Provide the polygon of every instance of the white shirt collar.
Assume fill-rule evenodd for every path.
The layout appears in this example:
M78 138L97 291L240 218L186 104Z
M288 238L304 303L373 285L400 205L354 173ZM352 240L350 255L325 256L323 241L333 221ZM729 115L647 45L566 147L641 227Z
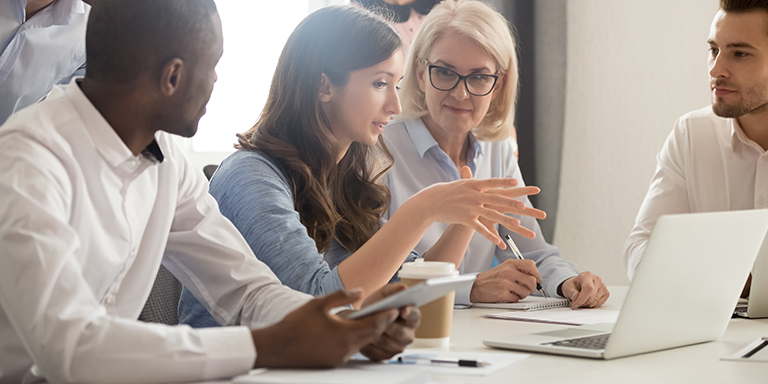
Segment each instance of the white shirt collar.
M73 80L69 85L64 88L64 95L68 98L75 108L91 138L96 149L108 164L113 167L117 167L125 162L136 158L131 151L105 119L84 94L77 83L77 80ZM160 152L155 141L144 150L151 152L158 162L163 160L162 152Z
M731 136L730 149L735 152L736 146L739 142L744 145L758 149L762 152L764 152L761 146L749 138L743 130L739 124L738 119L734 118L727 118L728 125L731 132Z

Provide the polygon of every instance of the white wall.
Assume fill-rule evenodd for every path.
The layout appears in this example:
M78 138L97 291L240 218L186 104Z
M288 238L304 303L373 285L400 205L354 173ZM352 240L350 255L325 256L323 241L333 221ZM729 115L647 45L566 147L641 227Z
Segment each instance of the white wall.
M709 24L718 8L718 0L582 0L567 2L567 52L566 99L563 150L558 212L554 242L560 248L564 257L573 261L582 269L599 274L607 284L622 285L628 283L622 259L624 241L628 235L655 168L655 157L678 116L709 104L707 64Z

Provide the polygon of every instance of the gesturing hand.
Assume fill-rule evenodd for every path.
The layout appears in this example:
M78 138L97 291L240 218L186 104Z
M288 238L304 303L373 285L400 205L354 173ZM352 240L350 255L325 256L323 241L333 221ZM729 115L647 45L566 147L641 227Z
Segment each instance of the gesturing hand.
M509 178L496 178L481 180L473 180L469 167L465 167L461 169L462 180L446 183L437 183L423 190L415 195L423 206L431 212L435 221L452 224L460 224L470 227L503 249L505 245L493 227L493 223L499 223L512 231L532 239L536 235L528 229L521 226L519 220L505 215L505 213L511 213L541 218L547 217L544 212L534 208L527 207L515 198L539 193L539 187L524 187L514 188L517 184L517 180Z
M361 349L361 353L373 361L377 361L388 359L404 350L406 346L413 342L415 335L415 330L419 325L421 317L419 309L413 306L407 306L399 309L399 317L389 325L382 335L372 343L367 345ZM385 297L406 289L404 284L395 283L386 285L381 289L375 292L366 299L362 306L363 307L380 300Z
M598 276L586 271L565 281L562 285L562 292L565 297L571 299L570 307L574 309L582 307L595 308L602 306L611 295L606 286Z
M256 367L326 368L340 366L363 347L377 341L399 315L399 311L394 309L383 311L358 319L352 320L329 314L332 308L353 303L361 299L361 291L347 291L341 290L323 297L315 298L287 315L282 321L269 327L253 330L252 335L257 352Z
M496 267L484 272L478 274L470 292L470 302L509 302L514 303L526 297L536 290L536 283L541 282L541 278L533 260L524 260L510 259L505 261Z

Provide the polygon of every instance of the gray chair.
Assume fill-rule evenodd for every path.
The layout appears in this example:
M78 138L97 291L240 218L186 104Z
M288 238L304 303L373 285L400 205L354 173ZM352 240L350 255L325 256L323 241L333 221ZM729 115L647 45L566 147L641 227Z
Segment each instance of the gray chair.
M182 288L182 284L162 265L159 270L152 289L145 305L139 317L139 321L159 323L174 325L178 324L178 305Z
M178 324L178 305L182 288L182 285L165 267L161 266L156 277L153 287L142 311L139 317L139 321L159 323L174 325ZM219 165L212 164L204 167L203 172L209 181Z
M203 169L203 171L206 177L209 181L219 166L214 164L208 164L210 165L206 165Z

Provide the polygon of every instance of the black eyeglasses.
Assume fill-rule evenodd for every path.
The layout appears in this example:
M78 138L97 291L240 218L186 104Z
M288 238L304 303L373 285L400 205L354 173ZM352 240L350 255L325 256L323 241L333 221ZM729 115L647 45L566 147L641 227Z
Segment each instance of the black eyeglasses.
M452 91L463 79L468 93L475 96L486 96L492 91L498 79L498 75L482 74L472 74L464 76L460 75L456 72L450 69L435 65L428 65L430 80L432 86L436 89L442 91Z

